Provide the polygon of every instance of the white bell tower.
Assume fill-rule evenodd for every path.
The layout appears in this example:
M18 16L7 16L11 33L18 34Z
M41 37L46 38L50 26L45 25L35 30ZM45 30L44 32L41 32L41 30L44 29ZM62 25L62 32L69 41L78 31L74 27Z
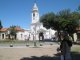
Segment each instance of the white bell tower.
M38 8L36 2L36 0L35 1L35 2L32 9L32 16L31 29L31 36L32 34L31 40L35 39L33 38L35 37L36 40L37 38L36 39L37 35L37 31L39 28L38 24L39 22L39 13ZM32 36L34 35L34 37Z
M35 1L32 11L32 24L35 23L39 22L39 15L38 8L36 3Z

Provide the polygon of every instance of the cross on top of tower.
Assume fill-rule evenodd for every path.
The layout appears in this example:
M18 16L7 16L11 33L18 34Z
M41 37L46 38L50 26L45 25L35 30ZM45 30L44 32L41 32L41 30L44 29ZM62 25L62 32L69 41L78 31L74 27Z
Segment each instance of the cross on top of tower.
M37 0L33 1L36 3Z

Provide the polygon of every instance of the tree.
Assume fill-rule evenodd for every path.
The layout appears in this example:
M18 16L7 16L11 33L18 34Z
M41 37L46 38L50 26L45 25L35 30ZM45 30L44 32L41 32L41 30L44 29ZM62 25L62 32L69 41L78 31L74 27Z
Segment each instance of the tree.
M46 27L48 30L50 28L56 30L58 32L58 36L60 41L61 40L61 37L60 36L61 36L61 31L66 32L69 34L69 36L71 36L73 38L73 35L76 32L76 28L78 25L76 21L80 19L80 14L75 12L72 12L69 9L62 10L58 12L58 14L55 14L51 12L51 13L48 13L42 16L41 15L40 22L42 22L44 27ZM74 39L73 40L74 40Z
M12 37L12 39L16 39L16 36L17 30L15 30L16 26L10 26L9 31L10 29L10 34Z
M79 14L76 12L70 12L70 10L63 10L61 11L60 11L58 15L59 15L61 20L58 21L60 21L60 25L61 25L63 31L68 33L70 37L71 35L72 38L74 42L73 34L76 33L76 27L78 26L77 21L78 19L79 21Z
M48 29L52 28L54 24L53 25L53 20L55 17L54 13L48 13L46 14L42 16L41 15L40 22L41 22L44 24L42 25Z
M63 10L58 13L57 16L59 16L59 22L61 26L61 30L68 33L70 37L71 36L74 42L73 34L76 33L76 28L78 25L77 21L78 22L80 18L80 16L79 12L74 11L76 12L72 12L68 9L65 10Z
M3 28L1 20L0 21L0 30Z
M0 39L1 37L1 29L3 28L1 20L0 21Z
M77 9L77 11L80 15L80 4Z
M50 12L52 13L48 13L42 16L41 15L40 22L42 22L44 27L48 29L51 29L49 28L56 30L58 33L59 38L58 38L60 41L60 32L61 28L60 24L58 20L58 15L57 17L54 13Z

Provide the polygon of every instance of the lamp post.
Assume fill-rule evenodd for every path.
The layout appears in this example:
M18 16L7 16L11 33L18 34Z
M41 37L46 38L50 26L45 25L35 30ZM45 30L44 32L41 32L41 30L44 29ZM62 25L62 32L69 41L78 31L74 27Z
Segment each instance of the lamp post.
M38 26L42 23L37 22L32 24L33 25L33 29L31 33L32 33L33 37L34 46L38 46L36 44L37 37L36 39L37 30L37 26Z
M13 47L12 40L10 45L10 47ZM8 35L10 35L10 31L8 30ZM9 36L8 36L9 37Z
M35 36L35 32L33 30L31 33L33 37L33 42L35 48L36 46Z
M33 38L34 46L38 46L36 44L36 37L37 31L36 33L37 25L39 25L38 21L37 23L34 23L34 27L33 30L34 28L33 34Z
M38 46L36 44L36 26L35 24L34 29L33 37L34 47Z

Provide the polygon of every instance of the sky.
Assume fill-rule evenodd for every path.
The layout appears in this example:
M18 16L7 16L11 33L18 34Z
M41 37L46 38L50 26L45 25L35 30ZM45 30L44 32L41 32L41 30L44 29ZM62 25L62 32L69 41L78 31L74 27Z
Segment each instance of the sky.
M7 28L13 25L19 26L24 29L30 29L32 18L31 16L32 10L35 0L0 0L0 19L4 28ZM44 13L45 14L49 12L53 12L56 13L60 11L61 10L66 9L70 9L72 11L77 10L77 9L80 4L80 0L36 0L36 4L37 3L40 15L41 17Z

